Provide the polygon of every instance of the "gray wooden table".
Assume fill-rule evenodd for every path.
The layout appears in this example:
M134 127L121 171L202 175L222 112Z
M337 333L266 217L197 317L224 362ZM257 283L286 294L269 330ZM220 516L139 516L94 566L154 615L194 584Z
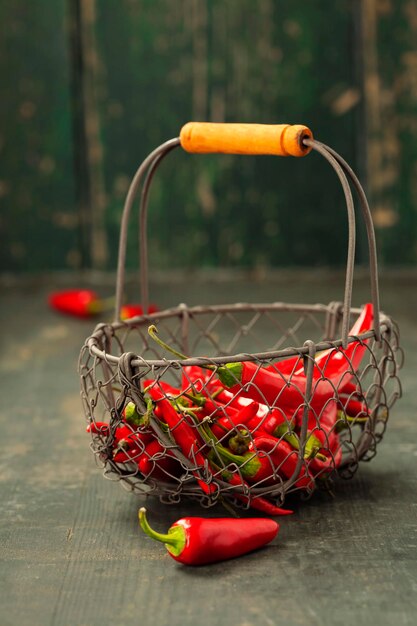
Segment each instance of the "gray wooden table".
M282 519L279 535L271 546L243 558L202 568L185 568L172 561L163 548L143 535L138 529L137 510L143 501L103 478L90 452L81 409L76 363L80 347L93 328L93 323L61 317L46 309L45 296L49 288L59 286L49 281L3 284L1 306L2 347L0 354L1 379L0 536L0 622L2 626L137 624L180 625L197 624L238 626L286 624L291 625L415 625L417 606L417 402L415 398L417 354L417 278L401 275L382 277L382 308L399 322L407 360L402 375L404 395L393 411L386 436L373 463L363 464L353 481L336 483L334 499L319 493L307 502L294 502L296 515ZM162 279L152 287L153 298L163 308L185 300L188 304L248 301L328 302L341 297L341 280L339 275L290 274L259 281L227 279L218 282L198 280L198 290L189 278L165 283ZM147 505L153 524L161 530L183 515L201 513L197 505L186 502L171 508L150 500ZM357 306L369 299L366 281L356 282L354 302ZM219 509L208 514L223 515Z

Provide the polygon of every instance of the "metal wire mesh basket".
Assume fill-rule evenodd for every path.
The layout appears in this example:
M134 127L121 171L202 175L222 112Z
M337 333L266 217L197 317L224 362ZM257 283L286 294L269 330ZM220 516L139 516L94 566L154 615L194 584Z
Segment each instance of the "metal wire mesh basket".
M81 349L79 365L82 398L92 450L106 477L121 481L124 486L142 494L154 494L166 503L178 502L183 495L199 499L203 506L210 506L221 500L232 505L274 512L273 507L284 502L286 494L299 492L307 496L317 487L326 487L334 476L352 477L361 461L370 461L385 431L391 408L402 393L398 374L403 358L397 324L379 309L376 249L371 215L363 189L353 171L335 151L315 140L307 127L191 124L182 129L180 138L170 140L151 153L137 171L127 195L121 226L114 323L99 324ZM243 304L189 307L184 305L120 322L128 221L133 202L145 174L140 211L141 288L144 311L148 302L148 269L146 239L147 204L151 180L160 161L179 144L190 152L268 153L303 156L313 149L325 157L337 173L344 191L348 213L349 237L344 301L324 304ZM355 245L355 211L348 179L356 190L368 235L372 301L360 308L351 308Z

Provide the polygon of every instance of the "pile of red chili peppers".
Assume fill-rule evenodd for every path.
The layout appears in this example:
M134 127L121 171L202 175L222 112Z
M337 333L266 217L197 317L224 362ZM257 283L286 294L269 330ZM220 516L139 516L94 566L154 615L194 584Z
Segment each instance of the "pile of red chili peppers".
M228 496L246 506L272 516L292 513L278 507L276 502L268 498L268 486L272 494L277 485L286 483L294 489L312 492L318 481L326 480L342 461L341 431L351 424L363 424L370 417L366 401L357 388L354 376L367 350L367 341L358 336L371 329L373 318L372 304L367 304L350 332L351 336L358 337L345 348L331 348L317 354L314 361L312 393L306 410L306 378L302 356L296 356L265 366L253 361L244 361L223 366L182 366L182 384L175 387L159 379L142 380L142 390L148 404L147 412L140 414L133 402L126 403L116 426L101 422L92 422L87 430L105 441L108 456L113 463L132 466L143 480L171 483L186 475L193 476L202 493L214 500ZM162 443L152 426L153 421L171 444ZM253 487L267 487L262 496L251 493ZM306 429L305 438L300 434Z

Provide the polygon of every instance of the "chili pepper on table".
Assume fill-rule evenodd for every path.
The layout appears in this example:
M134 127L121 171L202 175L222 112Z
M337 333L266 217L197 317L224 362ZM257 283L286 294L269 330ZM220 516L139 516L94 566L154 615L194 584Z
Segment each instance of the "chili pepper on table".
M114 307L114 298L100 298L95 291L87 289L72 289L60 291L51 292L48 297L49 306L53 309L61 313L82 318L90 318L110 310ZM122 320L143 314L143 308L138 304L128 304L122 306L120 316ZM147 309L149 314L159 311L155 304L151 304Z
M213 494L218 490L215 484L203 481L200 476L200 471L205 471L207 467L206 459L198 448L199 446L196 430L186 421L183 414L179 414L164 395L162 391L156 387L148 388L148 392L154 402L156 402L155 415L162 418L169 428L173 438L185 456L196 464L197 468L193 472L198 484L205 494Z
M208 519L197 517L188 517L178 520L171 526L166 534L162 534L155 531L150 527L146 517L146 509L142 507L139 511L139 520L142 530L152 538L165 544L169 554L178 562L188 565L203 565L237 557L257 549L271 542L277 534L279 529L278 523L274 520L262 518L239 519L227 518L216 518Z
M48 302L51 308L61 313L83 318L88 318L93 316L101 311L101 302L98 294L94 291L86 289L75 289L49 293Z

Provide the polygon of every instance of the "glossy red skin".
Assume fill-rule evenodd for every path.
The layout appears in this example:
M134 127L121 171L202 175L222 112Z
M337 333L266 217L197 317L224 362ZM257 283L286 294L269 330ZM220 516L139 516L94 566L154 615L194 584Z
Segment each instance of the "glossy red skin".
M104 436L108 436L109 432L109 424L107 423L96 421L98 422L91 422L86 428L87 433L99 434Z
M191 393L195 392L202 393L206 396L215 392L219 387L219 382L216 376L214 376L212 371L203 368L199 366L184 366L182 372L182 391L186 390Z
M144 476L168 481L170 479L170 475L177 475L181 468L180 464L176 460L172 455L172 453L164 448L156 439L146 446L145 453L141 457L138 464L139 469ZM154 455L162 454L161 458L153 459Z
M275 516L288 515L293 514L293 511L280 508L275 505L264 498L260 496L253 497L249 499L248 496L237 493L233 493L233 496L246 504L249 502L250 508L260 511L268 515ZM245 486L249 487L248 485L238 473L231 473L226 478L223 474L222 477L230 484L236 486Z
M258 402L288 408L295 409L304 402L307 381L303 365L284 377L272 369L260 368L257 363L245 360L242 364L240 382L228 389L233 393L237 393L245 385L245 395ZM355 341L349 344L346 350L328 349L316 357L313 372L313 385L311 403L314 408L319 409L335 394L335 390L340 394L351 384L352 372L357 370L367 349L368 340L363 342ZM351 335L358 335L369 330L373 320L373 309L372 304L367 304L350 332Z
M365 402L359 400L351 397L346 398L340 398L339 402L341 410L343 410L346 415L350 417L364 417L369 416L369 411L367 407Z
M232 432L239 426L244 426L254 418L258 410L258 403L252 402L248 405L236 412L227 408L225 409L227 414L216 421L211 427L211 429L215 436L220 440L227 434L227 431Z
M261 432L273 434L276 429L284 424L289 425L284 412L277 409L271 409L267 415L260 419L258 415L251 420L247 424L248 430L250 430L253 434Z
M179 526L183 528L187 543L179 556L171 555L176 561L188 565L204 565L237 557L262 547L272 541L278 533L279 525L276 521L264 518L236 519L230 518L214 518L210 519L194 517L195 518L184 518L175 522L171 528Z
M291 479L295 473L298 461L298 451L296 451L284 440L279 440L271 436L260 436L254 438L253 444L249 447L251 454L255 453L259 459L260 463L260 468L256 475L247 480L254 483L263 480L265 485L275 481L272 477L272 464L279 474L283 474L287 479ZM304 464L303 464L295 482L296 487L303 489L312 488L314 485L314 481L308 473Z
M120 314L120 319L123 320L130 319L130 318L143 315L143 309L141 305L130 304L126 304L121 307Z
M307 436L312 435L320 442L322 446L318 451L328 457L328 462L313 457L308 463L309 470L315 475L319 473L328 472L339 466L342 459L342 451L339 436L336 431L337 415L337 402L332 398L326 405L317 416L312 410L308 413ZM298 411L296 423L300 430L302 427L303 411Z
M308 412L307 421L307 436L313 434L318 439L325 449L328 447L328 436L334 431L337 421L337 402L333 399L328 401L322 410L316 412L312 410ZM299 410L296 416L296 425L301 431L303 420L303 410Z
M322 378L329 378L339 394L345 392L346 388L350 388L352 379L352 375L351 371L357 371L367 349L368 340L361 341L355 341L349 344L346 349L328 349L317 355L315 359L315 366L313 372L313 379L316 381ZM373 322L373 305L369 303L364 306L359 317L349 332L349 336L355 336L366 332L370 330ZM295 371L294 375L297 376L301 374L303 370L303 365Z
M91 290L80 289L55 292L53 292L49 295L48 300L50 307L61 313L83 318L93 317L96 313L89 308L93 303L97 303L99 300L97 293Z
M138 316L142 316L144 312L143 307L139 304L126 304L121 307L120 314L120 319L125 320L134 317ZM152 303L148 308L148 314L154 313L158 311L158 307Z
M205 458L198 449L200 445L196 435L196 429L192 428L185 420L183 415L178 414L162 391L155 386L148 390L149 395L157 404L155 414L161 418L168 426L172 436L179 447L185 456L196 463L196 465L203 469L206 464ZM217 490L217 486L212 483L208 484L201 480L197 472L193 472L201 489L207 494L214 494ZM160 414L158 415L157 408Z
M245 387L244 393L249 398L261 404L271 406L288 407L300 406L304 401L303 391L305 393L305 378L297 380L292 379L289 385L287 379L282 377L275 372L260 367L257 363L250 361L243 361L242 365L240 381L228 389L235 395Z
M183 392L179 389L161 380L156 381L155 379L147 379L143 381L143 390L150 386L150 389L158 387L161 390L165 392L166 396L173 397L175 398L180 396Z
M122 425L116 428L114 435L113 447L114 453L112 460L117 463L135 462L137 465L144 454L147 445L152 441L153 437L152 433L135 431L127 425ZM93 422L86 427L86 431L108 437L110 433L109 424L102 422ZM127 446L127 450L117 448L121 441L125 442Z

